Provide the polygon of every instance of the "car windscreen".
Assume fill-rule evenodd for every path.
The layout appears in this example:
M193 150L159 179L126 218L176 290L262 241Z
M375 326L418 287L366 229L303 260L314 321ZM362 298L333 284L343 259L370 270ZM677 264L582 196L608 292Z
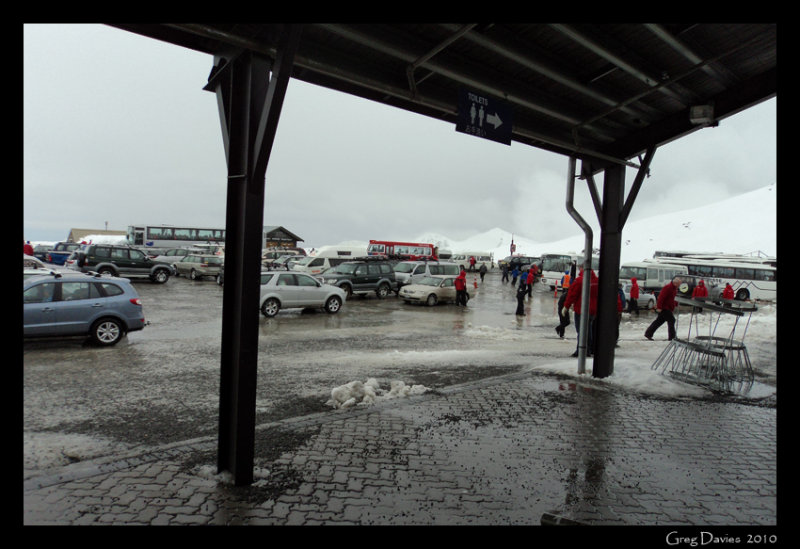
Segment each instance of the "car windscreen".
M437 278L429 277L421 277L415 284L430 286L437 286L441 283L441 279Z
M355 271L358 264L347 263L343 263L326 271L327 274L335 273L338 274L353 274Z
M409 273L413 271L417 264L413 263L402 262L394 265L394 271L398 273Z

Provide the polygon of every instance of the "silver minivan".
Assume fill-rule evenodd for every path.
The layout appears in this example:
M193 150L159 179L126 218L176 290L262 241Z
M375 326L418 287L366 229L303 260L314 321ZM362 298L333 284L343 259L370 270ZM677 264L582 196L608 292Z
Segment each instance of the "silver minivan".
M398 288L410 284L423 277L438 275L458 275L460 271L460 267L457 263L449 262L427 261L405 261L395 265L394 270L396 279L398 284Z

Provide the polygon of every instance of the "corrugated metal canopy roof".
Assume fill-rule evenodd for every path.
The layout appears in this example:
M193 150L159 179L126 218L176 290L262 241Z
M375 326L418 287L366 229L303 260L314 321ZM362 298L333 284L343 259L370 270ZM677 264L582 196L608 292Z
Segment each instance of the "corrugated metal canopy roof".
M304 26L292 74L294 78L456 124L459 88L465 88L505 100L514 114L511 140L592 162L596 169L610 162L629 161L651 146L658 146L703 127L689 120L691 106L712 105L715 122L776 95L777 27L771 23L670 24L308 24ZM117 27L213 55L230 55L242 48L274 57L283 24L113 24Z

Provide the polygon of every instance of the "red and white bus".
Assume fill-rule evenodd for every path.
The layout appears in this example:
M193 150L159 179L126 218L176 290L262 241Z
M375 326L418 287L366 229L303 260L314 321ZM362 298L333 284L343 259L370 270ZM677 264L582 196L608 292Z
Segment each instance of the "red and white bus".
M367 249L368 256L383 256L401 258L405 260L427 260L438 261L438 250L433 244L425 243L415 243L388 241L370 240Z

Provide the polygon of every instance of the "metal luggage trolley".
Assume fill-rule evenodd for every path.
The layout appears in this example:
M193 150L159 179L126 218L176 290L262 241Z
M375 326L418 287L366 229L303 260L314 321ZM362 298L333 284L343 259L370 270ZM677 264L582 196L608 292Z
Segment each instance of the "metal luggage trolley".
M746 394L751 388L754 381L754 375L744 339L753 312L757 310L756 305L726 300L722 306L707 301L703 298L690 298L676 297L678 303L692 308L687 337L683 339L679 337L674 338L651 366L652 370L661 369L662 374L669 369L669 374L683 381L707 387L718 392ZM725 337L718 336L717 332L723 315L735 315L735 319L729 335ZM700 323L703 310L712 313L708 318L709 324L708 335L700 335ZM740 319L747 316L747 320L740 339L735 338ZM692 337L693 325L696 334Z

